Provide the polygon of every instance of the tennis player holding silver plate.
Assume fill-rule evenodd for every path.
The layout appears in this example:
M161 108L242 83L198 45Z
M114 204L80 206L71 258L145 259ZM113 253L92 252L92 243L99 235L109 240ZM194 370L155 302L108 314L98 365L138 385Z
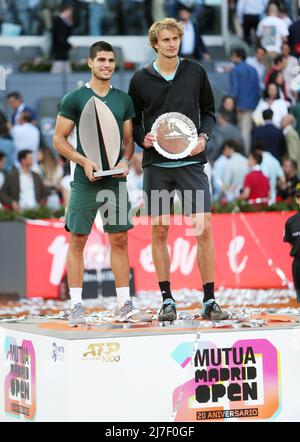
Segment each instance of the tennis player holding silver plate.
M196 145L198 140L197 130L192 120L183 114L176 112L171 112L169 113L165 113L156 120L152 126L151 132L155 137L153 145L158 152L165 157L171 159L181 159L189 156L191 152Z

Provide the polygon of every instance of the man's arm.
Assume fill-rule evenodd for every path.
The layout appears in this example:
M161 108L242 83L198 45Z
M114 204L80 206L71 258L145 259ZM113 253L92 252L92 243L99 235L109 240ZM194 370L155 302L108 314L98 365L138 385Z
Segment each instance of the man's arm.
M243 190L238 199L244 200L248 200L250 195L250 187L244 187Z
M238 86L238 82L237 78L236 71L234 68L230 73L230 77L231 93L232 96L237 99L238 95L238 91L239 87Z
M83 167L87 178L91 181L95 181L100 178L95 178L93 175L94 172L99 170L99 167L93 162L89 160L74 149L72 145L67 141L67 139L73 131L75 125L74 121L58 115L55 130L53 138L53 145L56 150L64 157L71 161L76 163Z
M120 177L128 175L129 172L128 163L131 159L133 155L134 151L133 132L133 126L131 118L130 120L126 120L123 124L123 146L124 144L123 156L119 163L114 167L117 168L123 168L125 172L121 175L114 175L114 177Z
M133 119L133 137L135 141L141 148L153 147L144 145L145 137L146 136L144 126L142 122L143 120L143 109L139 92L137 91L136 82L135 76L134 75L130 81L128 93L131 97L134 105L135 115Z

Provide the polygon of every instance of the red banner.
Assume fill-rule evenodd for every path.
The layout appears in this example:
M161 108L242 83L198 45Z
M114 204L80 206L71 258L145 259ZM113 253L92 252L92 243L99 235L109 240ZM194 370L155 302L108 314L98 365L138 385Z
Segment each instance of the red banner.
M235 288L283 288L285 278L292 280L291 269L290 246L283 242L285 220L294 213L281 212L283 213L259 213L213 214L213 229L215 249L215 279L216 287L221 286ZM64 224L56 221L30 221L26 225L27 263L27 297L39 296L50 298L57 298L59 284L66 271L65 264L68 245L68 234L64 229ZM200 289L202 285L197 265L197 254L196 241L190 225L179 225L180 217L173 217L169 235L169 248L171 260L171 280L173 289L188 288ZM136 290L158 290L151 252L151 227L146 224L146 218L135 218L135 228L129 231L129 252L130 264L134 268ZM109 267L109 248L107 235L94 227L85 248L85 268L100 270L105 267Z

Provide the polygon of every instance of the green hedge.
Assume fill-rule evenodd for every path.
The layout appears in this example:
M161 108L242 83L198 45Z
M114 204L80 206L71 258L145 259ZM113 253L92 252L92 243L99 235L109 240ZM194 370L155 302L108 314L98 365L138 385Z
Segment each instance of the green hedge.
M42 219L59 218L64 216L65 210L63 207L57 211L53 211L46 207L41 207L34 210L25 210L19 213L9 210L0 210L0 221L13 221L25 219Z
M294 199L290 201L281 202L271 205L273 206L257 205L250 205L243 201L239 201L236 203L229 203L225 204L219 203L214 203L212 207L212 213L231 213L235 211L248 212L268 212L297 211L297 205ZM41 207L34 210L26 210L20 213L8 210L0 210L0 221L9 221L27 219L41 219L60 218L64 216L65 210L62 206L59 211L53 211L47 207Z

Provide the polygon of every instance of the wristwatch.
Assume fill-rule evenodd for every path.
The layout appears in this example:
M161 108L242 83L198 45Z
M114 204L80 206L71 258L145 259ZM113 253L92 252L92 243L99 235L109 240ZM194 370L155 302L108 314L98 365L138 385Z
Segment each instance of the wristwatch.
M205 139L206 141L207 142L208 142L210 138L206 133L202 132L199 134L199 137L201 137Z

